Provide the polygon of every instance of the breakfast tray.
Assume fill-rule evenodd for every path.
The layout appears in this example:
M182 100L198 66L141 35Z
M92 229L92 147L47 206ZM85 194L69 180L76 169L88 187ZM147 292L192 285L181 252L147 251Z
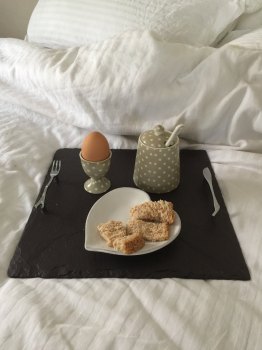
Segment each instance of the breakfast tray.
M88 212L92 206L102 195L93 195L86 192L82 187L86 177L81 166L79 158L79 149L60 149L54 154L54 159L61 159L62 165L58 179L58 183L53 182L48 191L46 202L47 212L43 213L40 209L33 208L19 243L15 250L8 269L8 276L15 278L137 278L149 278L154 279L171 277L193 279L207 279L250 280L250 275L212 168L207 153L203 151L184 150L180 151L181 167L181 179L179 187L175 190L166 194L149 194L152 200L162 199L174 202L174 207L181 219L182 227L179 236L167 246L150 254L131 256L115 255L97 252L86 251L84 247L85 235L85 223ZM121 187L135 187L133 180L133 174L136 150L113 150L111 167L107 176L111 181L111 186L110 190ZM203 168L208 166L212 173L215 192L221 208L217 215L212 217L213 203L209 187L203 177ZM49 178L49 169L38 198Z

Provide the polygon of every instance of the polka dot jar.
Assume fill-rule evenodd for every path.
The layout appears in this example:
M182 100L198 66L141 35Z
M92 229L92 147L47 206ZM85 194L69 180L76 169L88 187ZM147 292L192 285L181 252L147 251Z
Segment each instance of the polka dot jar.
M138 141L138 145L135 163L134 174L133 179L136 186L145 191L153 193L165 193L174 190L179 185L180 177L180 167L179 144L179 139L177 136L171 145L167 147L165 145L171 134L170 132L165 130L161 125L157 125L154 129L145 132L141 134Z

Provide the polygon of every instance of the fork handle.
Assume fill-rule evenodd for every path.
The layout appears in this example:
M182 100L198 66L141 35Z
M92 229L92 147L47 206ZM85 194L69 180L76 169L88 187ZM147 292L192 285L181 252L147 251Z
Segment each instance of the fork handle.
M35 208L37 208L40 204L42 209L43 207L44 209L45 199L48 188L50 185L54 177L55 176L51 176L48 182L45 187L41 196L37 203L35 204Z

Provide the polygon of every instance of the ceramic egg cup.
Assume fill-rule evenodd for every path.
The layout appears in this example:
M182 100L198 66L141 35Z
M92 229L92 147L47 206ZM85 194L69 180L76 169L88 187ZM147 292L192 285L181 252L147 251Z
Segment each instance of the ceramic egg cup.
M110 167L111 161L112 153L110 150L110 154L108 158L104 160L95 162L86 160L82 157L81 152L79 154L81 162L81 164L85 173L90 177L84 184L84 189L88 192L94 194L98 194L106 192L109 188L110 188L111 184L110 180L105 177L105 176L108 171Z

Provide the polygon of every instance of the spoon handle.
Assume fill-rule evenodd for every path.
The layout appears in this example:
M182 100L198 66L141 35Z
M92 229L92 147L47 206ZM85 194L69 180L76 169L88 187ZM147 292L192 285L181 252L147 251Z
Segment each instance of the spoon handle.
M220 209L220 206L216 198L213 187L212 180L212 176L210 171L207 167L203 169L203 174L205 178L209 185L213 199L214 207L214 213L213 211L212 216L215 216Z
M184 126L183 124L179 124L174 130L168 139L165 144L166 147L170 146L173 142L174 140L178 135Z

